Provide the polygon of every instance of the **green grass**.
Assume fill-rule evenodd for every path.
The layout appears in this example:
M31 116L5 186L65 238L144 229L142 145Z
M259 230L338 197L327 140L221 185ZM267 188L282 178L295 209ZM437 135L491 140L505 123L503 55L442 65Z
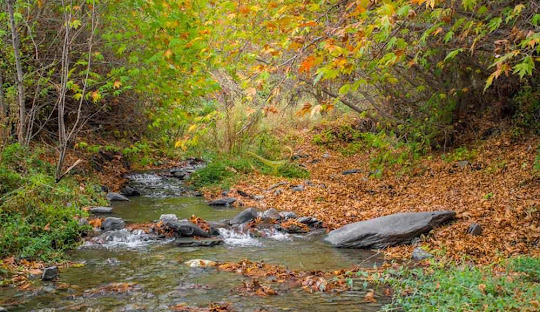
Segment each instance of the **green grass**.
M5 147L0 160L0 217L0 259L5 257L14 256L18 259L49 261L54 261L62 259L65 251L76 247L82 233L87 229L79 224L78 219L87 215L81 208L88 205L97 204L102 204L104 199L94 200L102 197L98 185L88 182L83 185L67 175L60 183L55 183L53 176L54 167L40 159L39 151L23 148L16 144Z
M227 189L236 181L244 175L252 172L256 170L264 174L271 175L274 173L272 168L266 166L257 160L250 157L246 157L222 155L211 159L205 168L200 169L191 176L190 183L197 188L206 187L215 187L223 189ZM305 178L309 177L309 172L292 162L278 168L278 176L289 178Z
M489 267L478 267L462 265L446 265L433 262L431 267L396 270L390 270L388 282L396 289L392 304L385 306L385 310L425 311L537 311L540 294L540 259L523 257L508 260L502 271Z

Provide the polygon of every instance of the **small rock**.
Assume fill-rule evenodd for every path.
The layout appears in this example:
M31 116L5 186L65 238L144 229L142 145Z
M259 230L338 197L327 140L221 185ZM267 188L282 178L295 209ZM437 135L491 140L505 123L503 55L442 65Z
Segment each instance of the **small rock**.
M101 186L101 191L107 193L109 192L109 187L104 185Z
M344 175L348 175L362 172L362 170L360 169L349 169L351 170L347 170L341 173Z
M112 207L91 207L89 210L89 212L99 214L107 214L112 213Z
M52 266L44 269L41 279L44 281L52 281L57 279L58 277L58 269L56 266Z
M188 221L173 221L169 220L163 223L165 224L163 225L174 231L178 236L183 237L192 237L196 236L205 238L210 237L209 233L203 230L196 225Z
M174 214L162 214L159 219L159 221L164 221L162 222L171 221L178 221L178 217Z
M8 310L2 307L0 307L0 312L8 312Z
M273 194L276 196L277 196L283 193L283 189L279 188L280 189L276 189Z
M292 185L291 190L296 192L300 191L304 191L305 189L306 188L302 185L296 185L298 186L293 186Z
M231 225L236 225L241 224L252 221L253 220L258 217L258 213L256 209L254 208L248 208L243 211L235 217L229 221Z
M458 161L457 164L459 168L463 169L465 168L470 164L468 160L467 162L466 160L464 161Z
M274 221L272 220L277 220L281 219L281 216L278 211L274 208L270 208L262 213L262 216L261 216L263 220Z
M211 247L223 244L225 242L221 239L214 238L206 239L202 239L184 238L180 238L175 240L175 245L179 247Z
M330 158L330 155L327 153L323 154L322 157L326 159L326 158Z
M466 233L474 236L478 236L482 234L483 230L480 224L476 223L472 223L467 230L467 232Z
M253 199L259 201L264 199L265 198L264 195L256 195L252 197Z
M305 180L304 183L306 186L315 186L315 184L310 180Z
M235 203L237 200L236 198L226 197L225 198L221 198L213 201L208 202L208 205L213 206L229 206Z
M103 222L101 228L105 231L120 230L124 228L125 224L124 220L120 218L116 217L107 217Z
M229 190L223 190L222 192L222 196L228 196L229 192Z
M126 185L121 191L121 194L125 196L139 196L141 195L139 191L136 189Z
M412 255L412 259L416 261L421 261L425 259L431 258L434 256L420 248L415 248L413 251Z
M287 211L289 212L280 212L280 214L281 218L286 220L289 219L293 219L297 218L297 215L293 212Z
M109 192L108 194L107 192L106 198L107 200L112 202L113 201L129 201L129 199L123 195L119 194L120 193Z
M107 258L106 260L106 264L115 266L121 263L120 262L118 259L114 258Z

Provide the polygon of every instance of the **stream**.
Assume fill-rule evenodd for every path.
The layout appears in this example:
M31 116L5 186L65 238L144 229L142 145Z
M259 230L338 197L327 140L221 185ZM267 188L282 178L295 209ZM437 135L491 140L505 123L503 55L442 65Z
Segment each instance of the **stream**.
M272 287L279 294L271 296L257 296L236 291L249 278L230 272L220 271L213 267L190 267L184 262L194 259L237 262L243 259L285 266L291 270L312 271L326 271L350 268L355 265L370 267L380 262L371 251L348 249L337 249L323 243L321 239L324 234L316 231L306 234L286 234L277 232L263 238L255 238L248 235L223 229L219 230L225 244L212 247L177 247L169 241L146 241L143 234L127 233L118 239L102 244L87 243L69 254L69 260L83 264L77 267L61 268L59 278L54 282L36 282L38 287L31 291L18 291L13 288L3 288L0 297L0 301L10 311L170 311L171 307L181 304L192 307L206 307L215 302L229 302L233 311L378 311L384 299L376 303L364 302L365 291L361 288L340 293L308 292L300 286L273 283ZM234 218L242 209L230 208L216 208L207 205L204 198L190 195L180 179L148 172L130 175L130 184L142 192L142 196L131 197L129 202L112 202L113 216L123 218L127 223L148 222L159 219L162 214L176 214L180 220L195 215L206 220L218 220ZM132 286L125 292L110 291L111 283L126 283Z

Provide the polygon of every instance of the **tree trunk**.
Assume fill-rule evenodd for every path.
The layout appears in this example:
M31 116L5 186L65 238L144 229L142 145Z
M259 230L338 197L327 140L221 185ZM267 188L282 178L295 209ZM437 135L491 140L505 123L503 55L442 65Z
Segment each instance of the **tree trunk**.
M25 98L23 80L23 75L20 55L19 46L20 43L18 33L16 27L14 16L14 8L15 0L8 0L7 3L8 10L11 28L12 37L12 41L14 53L17 75L16 79L17 85L18 94L19 116L19 123L17 131L17 135L19 143L24 146L28 143L26 139L26 117Z

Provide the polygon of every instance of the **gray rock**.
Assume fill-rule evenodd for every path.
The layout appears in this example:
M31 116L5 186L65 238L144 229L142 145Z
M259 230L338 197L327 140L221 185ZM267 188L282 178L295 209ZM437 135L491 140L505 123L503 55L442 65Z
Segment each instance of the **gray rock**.
M292 219L297 218L297 215L293 212L287 211L289 212L284 211L286 212L280 212L280 215L282 219Z
M89 212L97 214L107 214L112 213L112 207L91 207L89 210Z
M256 209L254 208L249 208L247 209L246 209L230 220L230 224L232 225L236 225L241 224L252 221L253 220L258 217L258 213Z
M0 307L0 312L8 312L8 310L2 307Z
M132 187L126 185L126 186L122 188L121 193L122 195L127 196L139 196L141 195L139 191L136 189Z
M254 195L252 198L255 200L259 201L264 199L265 198L264 195Z
M89 221L85 218L80 218L78 221L79 226L84 226L89 225Z
M164 226L170 229L175 232L178 236L183 237L191 237L195 236L202 237L206 237L204 238L210 237L209 233L208 233L189 221L176 221L168 220L164 222Z
M44 281L52 281L57 279L59 271L58 272L58 267L54 266L43 269L44 270L41 279Z
M322 222L319 220L313 217L309 217L307 216L305 217L301 217L296 220L299 222L305 224L311 227L316 228L322 227Z
M461 168L462 169L466 168L470 163L468 162L470 161L466 161L466 160L464 161L459 161L457 162L457 166Z
M111 202L114 201L129 201L129 199L123 195L122 195L118 193L110 192L106 194L106 199Z
M162 214L159 219L159 221L164 221L162 222L171 221L178 221L178 217L174 214Z
M478 236L482 234L483 230L480 224L476 223L472 223L467 230L467 232L466 233L474 236Z
M263 212L261 216L263 220L269 220L267 221L277 220L281 219L281 216L278 211L274 208L271 208Z
M125 223L123 219L116 217L107 217L102 223L101 228L105 231L121 230L125 227Z
M330 158L330 155L327 153L326 153L321 156L324 158Z
M229 206L235 203L237 200L236 198L226 197L212 201L208 202L208 205L213 206Z
M412 259L416 261L421 261L425 259L431 258L434 256L420 248L415 248L413 251L412 255Z
M283 189L279 188L280 189L276 189L274 192L274 195L277 196L283 193Z
M306 188L302 185L298 185L291 187L291 190L297 192L306 190L304 189Z
M202 239L184 238L179 238L174 241L175 245L179 247L211 247L223 244L225 242L221 239L215 238Z
M330 232L324 240L336 247L345 248L370 248L379 249L397 245L411 243L412 239L430 231L431 229L455 218L455 212L451 211L437 211L434 212L400 213L350 224Z
M344 175L348 175L362 172L362 170L360 169L349 169L351 170L347 170L341 173Z
M100 235L98 238L99 241L108 242L122 242L126 243L129 242L129 238L131 234L130 232L125 229L124 229L116 231L106 232Z

